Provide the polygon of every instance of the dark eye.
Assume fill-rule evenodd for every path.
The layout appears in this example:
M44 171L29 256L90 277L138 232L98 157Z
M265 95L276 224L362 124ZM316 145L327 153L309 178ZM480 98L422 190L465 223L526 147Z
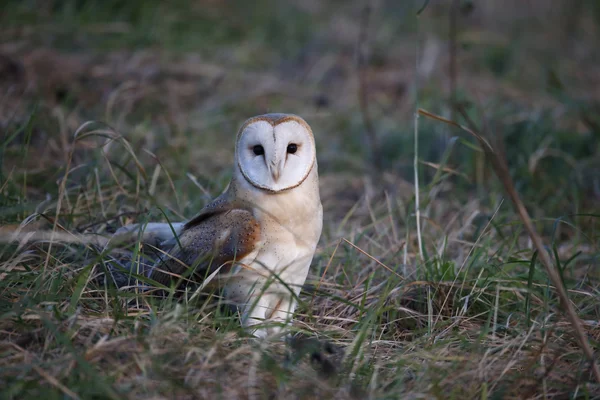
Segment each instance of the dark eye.
M259 156L264 154L264 149L262 145L256 145L253 147L253 151L255 155Z
M292 143L287 146L287 153L293 154L296 153L297 149L297 144Z

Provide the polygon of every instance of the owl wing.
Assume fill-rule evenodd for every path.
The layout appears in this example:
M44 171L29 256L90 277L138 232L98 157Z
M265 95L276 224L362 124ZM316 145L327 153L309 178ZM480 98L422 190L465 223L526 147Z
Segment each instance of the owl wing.
M178 238L171 239L169 245L164 248L170 247L153 268L150 274L150 278L167 286L171 280L182 276L199 282L222 266L221 272L225 272L229 270L234 261L241 259L253 251L260 239L260 225L248 209L238 208L219 198L202 210L199 215L187 222Z

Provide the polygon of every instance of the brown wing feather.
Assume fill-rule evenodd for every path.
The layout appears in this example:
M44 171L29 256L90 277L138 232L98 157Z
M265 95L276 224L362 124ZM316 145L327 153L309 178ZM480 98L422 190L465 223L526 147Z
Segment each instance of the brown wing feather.
M222 265L242 258L254 250L256 244L260 239L260 226L249 211L237 208L226 208L223 204L219 205L217 200L187 224L179 237L179 243L174 239L171 249L152 270L150 278L167 286L172 279L177 279L177 275L182 275L194 280L200 280L209 275ZM224 272L228 270L228 266L224 266L221 271Z

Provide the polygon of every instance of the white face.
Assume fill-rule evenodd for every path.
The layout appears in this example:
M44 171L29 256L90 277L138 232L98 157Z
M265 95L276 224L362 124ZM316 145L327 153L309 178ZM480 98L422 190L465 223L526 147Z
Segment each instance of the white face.
M300 185L308 175L315 161L315 148L314 139L311 132L302 124L293 120L288 120L273 127L269 122L258 120L247 125L241 133L238 140L236 151L236 159L243 175L253 186L275 192L286 190Z

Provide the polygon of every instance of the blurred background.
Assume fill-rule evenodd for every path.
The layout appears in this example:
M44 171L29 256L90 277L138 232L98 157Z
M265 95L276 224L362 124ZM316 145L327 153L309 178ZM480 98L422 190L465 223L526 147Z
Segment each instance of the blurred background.
M318 154L325 195L336 197L329 205L335 218L344 214L365 191L364 177L387 178L385 189L398 194L412 194L414 113L417 106L463 123L454 106L460 105L487 135L502 137L513 176L528 205L552 216L594 208L600 197L600 2L592 0L379 1L164 1L4 0L0 17L0 127L4 140L2 176L27 173L27 188L6 186L4 205L20 204L23 192L31 203L57 191L56 180L63 172L74 134L87 121L103 121L126 138L144 165L158 162L173 177L174 187L163 174L158 179L158 187L175 188L183 194L175 201L171 192L164 199L173 213L188 216L209 196L219 192L229 178L235 132L246 118L266 112L297 113L311 124L318 140ZM426 185L439 170L441 161L447 158L447 185L437 188L458 201L496 189L480 153L473 148L474 141L444 124L421 118L419 129L420 172ZM96 145L77 142L74 149L74 165L85 164L75 176L84 179L100 160Z
M293 328L331 343L289 358L282 342L258 345L240 333L238 319L207 300L153 299L148 291L116 290L101 277L113 253L71 243L35 242L0 247L0 384L5 398L250 398L251 382L268 398L503 398L589 396L597 394L572 332L529 238L476 141L456 127L420 116L415 143L415 112L419 108L477 129L507 158L510 174L551 254L593 346L600 342L600 227L600 0L287 0L124 0L0 0L0 237L19 228L105 235L128 223L188 219L223 190L231 177L235 134L246 118L268 112L296 113L306 119L315 133L325 225ZM420 193L420 235L416 234L416 193ZM345 355L345 366L335 359L337 348Z

